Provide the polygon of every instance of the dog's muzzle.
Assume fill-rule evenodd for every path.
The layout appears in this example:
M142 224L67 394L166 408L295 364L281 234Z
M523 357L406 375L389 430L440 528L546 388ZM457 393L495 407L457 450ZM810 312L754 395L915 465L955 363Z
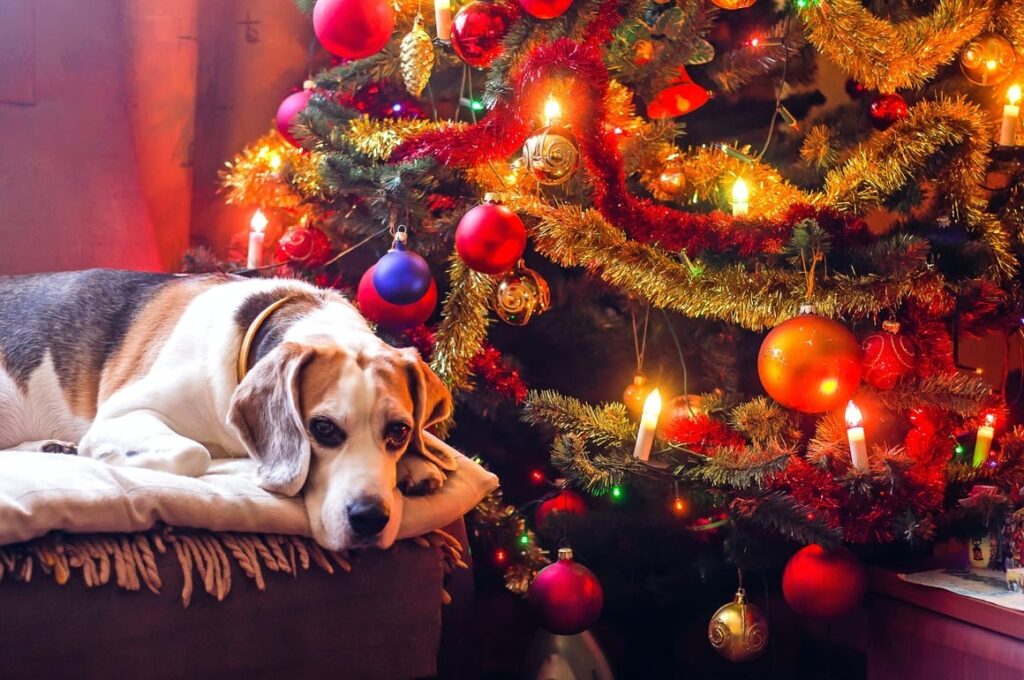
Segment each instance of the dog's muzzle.
M382 499L376 496L367 496L358 499L350 503L346 508L348 523L354 533L361 537L371 537L380 533L388 523L390 516L389 512Z

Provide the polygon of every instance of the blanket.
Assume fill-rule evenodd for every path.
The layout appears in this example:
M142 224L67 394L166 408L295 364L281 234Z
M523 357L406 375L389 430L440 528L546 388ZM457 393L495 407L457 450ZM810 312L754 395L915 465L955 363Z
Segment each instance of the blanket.
M160 522L173 526L225 531L310 536L308 520L301 498L287 498L263 490L256 481L256 463L250 459L218 460L201 478L189 478L151 470L110 466L90 458L32 452L0 452L0 545L24 542L56 530L71 533L126 533L144 531ZM403 497L397 490L393 512L402 513L393 539L413 538L439 529L459 519L499 485L497 477L461 454L457 467L439 491L427 496Z

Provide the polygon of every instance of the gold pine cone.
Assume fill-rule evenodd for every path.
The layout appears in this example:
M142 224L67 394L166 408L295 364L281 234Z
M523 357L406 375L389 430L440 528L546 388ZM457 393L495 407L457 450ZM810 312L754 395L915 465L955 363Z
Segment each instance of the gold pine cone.
M426 86L431 74L434 61L434 48L430 37L422 27L420 17L417 16L409 33L403 37L400 47L400 53L401 71L406 89L414 96L418 97Z

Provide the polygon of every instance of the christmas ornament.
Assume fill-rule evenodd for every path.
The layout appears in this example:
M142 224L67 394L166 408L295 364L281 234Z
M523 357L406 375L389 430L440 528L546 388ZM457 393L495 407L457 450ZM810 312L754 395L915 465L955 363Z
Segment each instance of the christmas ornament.
M519 0L519 3L524 10L535 18L542 19L552 19L561 16L572 4L572 0Z
M892 388L899 379L906 375L913 369L916 352L912 343L900 331L900 323L892 321L885 321L882 326L882 331L867 336L862 342L863 362L863 375L865 382L879 389L887 390Z
M642 66L652 61L654 54L654 45L652 41L644 39L634 42L634 64L637 66Z
M454 18L451 39L453 49L460 59L471 66L482 68L489 66L502 52L502 42L517 13L512 8L504 3L475 0L461 8Z
M829 550L816 543L803 548L793 555L787 563L782 578L783 593L787 602L794 611L809 618L823 620L842 616L854 610L862 601L866 587L866 576L863 566L854 554L843 546Z
M756 0L711 0L713 4L722 9L729 10L736 10L748 8L755 4Z
M397 232L391 249L379 259L374 268L373 282L375 290L382 299L396 305L410 304L423 298L433 281L429 266L425 259L417 253L408 250L407 243L408 236L403 226Z
M908 107L905 100L897 93L876 95L869 106L869 116L873 126L877 129L884 130L908 115Z
M394 29L394 12L390 3L385 0L317 0L312 13L313 25L316 36L325 49L337 56L352 60L365 58L381 50L388 42Z
M277 256L280 261L288 261L309 269L315 269L325 264L330 258L332 250L330 239L320 230L314 227L298 226L289 229L279 240L276 247Z
M1003 36L993 33L984 33L977 36L966 45L961 54L960 59L961 70L968 81L975 85L986 86L996 85L1006 79L1012 71L1016 60L1013 45Z
M488 201L473 208L464 215L457 226L455 236L456 251L462 260L473 270L488 274L498 274L509 270L521 259L526 243L526 232L524 224L516 214L503 205Z
M663 432L675 432L680 425L680 421L690 420L705 415L704 398L698 395L679 395L667 401L661 416L658 429L659 436L663 436Z
M542 626L551 633L562 635L573 635L583 632L597 621L603 606L603 590L597 578L590 570L574 561L572 548L561 548L558 552L558 561L547 566L538 573L529 589L528 598L541 619Z
M737 591L733 601L719 608L712 616L708 629L708 635L711 646L723 657L734 662L743 662L752 660L760 656L766 648L769 631L767 621L758 607L747 603L744 588L740 587Z
M868 91L866 87L854 79L850 78L845 82L845 90L849 97L854 100L860 100Z
M809 304L801 308L801 314L779 325L767 335L761 346L758 357L758 372L763 387L770 396L784 406L807 413L817 413L845 406L859 385L862 372L862 359L859 345L852 333L839 323L816 315Z
M561 126L546 126L527 139L523 147L522 156L525 167L539 183L546 185L559 185L568 181L575 173L578 167L580 158L577 142L569 129Z
M400 47L400 61L402 77L406 88L414 97L418 97L426 86L430 78L434 61L434 50L432 41L421 25L421 16L417 14L412 29L402 39Z
M669 86L657 93L647 105L647 116L652 119L676 117L687 114L703 106L709 99L709 92L695 83L689 76L684 68L680 67L678 77L669 84Z
M629 413L635 418L639 418L642 412L644 403L654 386L649 383L645 375L641 371L634 374L632 381L625 389L623 395L623 401Z
M544 501L537 508L534 516L536 528L543 530L547 528L546 524L549 519L561 513L577 515L585 515L588 509L584 498L578 493L570 489L564 489L555 496Z
M547 282L535 271L528 268L520 261L514 269L503 274L495 289L492 305L497 315L508 324L519 326L526 325L533 316L541 314L550 307L550 294Z
M385 328L395 331L405 330L422 324L433 314L437 301L437 285L432 279L426 294L419 300L409 304L401 305L392 304L381 298L374 286L373 280L376 265L372 265L361 277L357 290L357 301L360 312L367 318Z
M292 134L291 129L298 114L305 109L313 94L313 89L306 89L291 94L282 101L277 111L275 119L277 129L290 144L297 147L301 146L299 140Z

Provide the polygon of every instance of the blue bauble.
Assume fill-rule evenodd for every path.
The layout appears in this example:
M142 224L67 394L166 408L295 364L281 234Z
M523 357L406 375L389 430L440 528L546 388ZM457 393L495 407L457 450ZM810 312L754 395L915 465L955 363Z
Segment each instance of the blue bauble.
M399 305L410 304L423 298L430 286L432 278L429 266L425 259L418 254L407 250L404 244L398 242L394 248L384 255L376 264L373 276L373 283L380 297L390 303Z

